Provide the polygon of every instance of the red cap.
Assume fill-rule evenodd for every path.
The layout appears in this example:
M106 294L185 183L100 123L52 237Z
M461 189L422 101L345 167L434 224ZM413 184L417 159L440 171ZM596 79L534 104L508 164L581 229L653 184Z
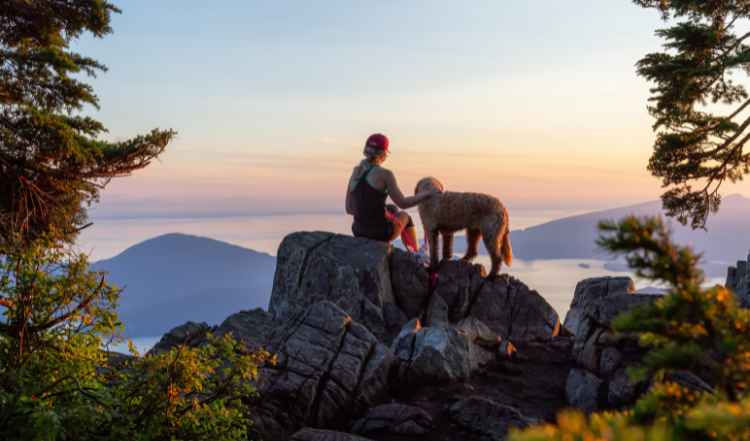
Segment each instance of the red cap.
M379 133L377 133L368 137L365 146L370 147L387 152L389 147L389 142L388 138L384 135Z

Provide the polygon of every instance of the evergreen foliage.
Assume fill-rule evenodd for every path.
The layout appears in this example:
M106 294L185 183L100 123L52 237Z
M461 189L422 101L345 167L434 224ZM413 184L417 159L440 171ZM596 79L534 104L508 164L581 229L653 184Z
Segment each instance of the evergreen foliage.
M546 440L614 440L620 441L651 440L750 440L750 395L748 391L750 375L750 310L740 308L733 294L722 286L703 289L704 278L697 266L699 257L688 248L673 245L668 230L660 219L629 217L616 224L605 222L600 227L604 233L599 244L612 252L625 254L630 265L639 276L668 285L670 290L662 298L621 315L614 322L615 331L638 334L640 343L647 351L641 365L628 372L636 379L651 378L652 386L631 409L619 412L594 414L589 418L578 412L570 411L559 414L557 425L548 425L514 433L510 440L517 441ZM675 380L679 374L693 376L706 383L704 388L690 388Z
M750 47L747 43L750 33L745 31L750 21L750 4L745 0L633 0L639 6L658 9L666 20L681 20L655 33L665 41L663 52L648 54L637 63L638 74L654 83L649 111L655 119L654 129L657 134L653 153L648 166L653 175L660 178L666 190L662 197L665 208L670 216L675 216L683 223L690 222L694 228L705 227L708 215L719 208L721 197L718 190L725 181L734 182L742 179L750 170L750 153L744 148L750 138L750 98L745 86L732 75L744 78L750 68Z
M249 423L248 399L254 396L259 364L273 360L263 351L248 353L243 345L227 335L198 348L178 347L164 354L140 356L131 348L131 356L104 351L122 329L115 311L120 291L106 282L104 274L90 271L86 256L70 250L78 231L87 224L86 207L97 200L100 191L111 178L125 175L146 166L163 151L175 132L157 130L118 143L100 139L106 131L101 123L81 113L86 106L98 106L92 87L81 81L82 74L91 76L105 69L99 62L70 50L70 43L86 31L99 38L111 32L110 15L119 11L106 0L7 0L0 2L0 440L247 440Z
M145 166L162 152L175 133L170 130L155 130L122 142L109 142L99 138L107 129L98 121L79 112L86 106L97 107L97 98L91 86L78 79L82 74L92 76L106 69L103 65L70 49L70 43L86 31L99 38L111 32L109 16L119 10L104 0L7 0L0 3L0 252L24 246L41 237L71 242L86 223L85 207L97 200L101 188L113 177L122 176Z

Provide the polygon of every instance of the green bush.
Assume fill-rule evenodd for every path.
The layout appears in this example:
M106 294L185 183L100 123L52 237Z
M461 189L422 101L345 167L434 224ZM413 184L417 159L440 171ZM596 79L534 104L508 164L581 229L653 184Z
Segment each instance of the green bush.
M653 386L632 408L622 412L593 414L588 418L579 412L569 411L560 414L556 425L547 425L513 433L510 439L514 441L549 440L610 440L615 441L658 440L750 440L750 395L747 388L750 375L750 311L739 307L733 293L720 286L703 289L704 278L697 266L699 256L694 255L689 248L673 245L668 230L659 218L641 219L630 217L617 224L605 223L600 225L605 235L600 241L601 245L614 252L625 253L629 263L639 276L669 285L669 291L664 297L623 314L615 320L614 327L618 332L637 333L641 345L648 350L640 366L630 369L630 375L637 379L651 378ZM689 372L708 383L708 390L693 390L674 381L674 374Z
M22 256L7 256L0 265L0 301L4 306L3 317L0 321L0 440L246 440L249 426L247 400L255 394L253 384L258 376L258 365L271 360L266 352L247 353L243 346L229 335L220 338L210 337L207 345L198 348L178 347L164 354L142 357L135 353L128 356L116 356L101 349L121 328L114 311L119 291L106 283L102 274L89 271L85 256L66 253L40 245L30 249Z

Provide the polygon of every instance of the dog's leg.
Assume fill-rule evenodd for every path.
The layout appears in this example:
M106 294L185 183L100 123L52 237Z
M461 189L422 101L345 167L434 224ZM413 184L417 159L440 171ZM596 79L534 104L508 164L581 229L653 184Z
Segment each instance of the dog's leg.
M442 255L442 261L447 261L451 259L453 255L453 237L454 233L449 231L442 231L443 250Z
M502 263L502 257L500 251L500 238L499 231L494 230L492 231L483 231L482 235L485 246L491 259L491 268L488 274L488 278L491 279L495 278L498 274Z
M428 231L428 237L430 256L430 268L434 271L436 271L438 267L439 261L438 241L439 231L437 229Z
M466 254L461 259L465 261L470 261L474 259L478 254L478 247L479 241L481 237L481 231L477 229L469 228L467 231L467 247Z

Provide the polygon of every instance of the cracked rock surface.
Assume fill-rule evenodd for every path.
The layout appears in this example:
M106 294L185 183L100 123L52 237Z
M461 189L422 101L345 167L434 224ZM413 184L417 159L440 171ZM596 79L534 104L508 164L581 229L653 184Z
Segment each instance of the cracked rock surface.
M258 411L261 420L259 425L269 439L285 439L294 431L303 426L332 428L347 427L350 419L381 399L386 392L388 374L393 358L389 350L364 326L353 321L352 317L332 302L324 301L313 305L276 332L270 345L270 350L278 356L278 363L265 369L262 373L263 382L259 388L262 398Z
M365 326L379 339L386 340L392 332L394 334L407 319L395 304L389 269L389 247L386 243L323 232L300 232L288 235L282 242L278 251L277 264L269 310L275 321L286 321L316 302L327 300L337 304L357 321Z
M635 290L635 285L633 281L630 277L598 277L585 279L577 283L571 303L570 308L565 316L564 325L571 333L576 334L579 325L582 319L585 308L594 301L607 297L620 294L632 294Z
M368 411L366 415L355 423L352 429L354 433L365 435L381 435L385 434L406 435L423 435L429 433L433 427L432 417L424 410L416 406L399 403L389 403L374 407Z

